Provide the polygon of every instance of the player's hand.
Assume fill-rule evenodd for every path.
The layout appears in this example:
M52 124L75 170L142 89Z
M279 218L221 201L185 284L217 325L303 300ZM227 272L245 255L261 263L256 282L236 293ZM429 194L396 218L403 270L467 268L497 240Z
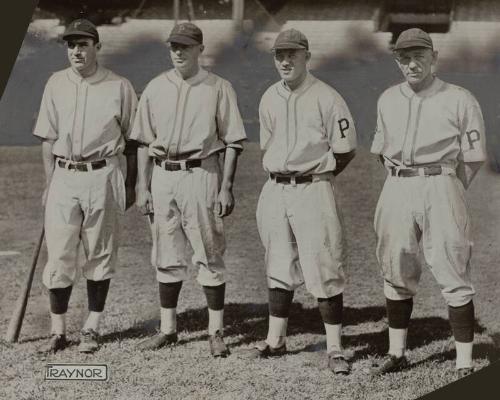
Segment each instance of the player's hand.
M136 200L136 196L135 187L132 185L127 185L126 183L125 187L126 193L126 210L130 208L135 202Z
M230 215L233 210L234 206L234 197L231 190L222 188L219 193L217 202L216 207L216 212L218 217L224 217Z
M150 214L154 213L152 196L149 190L143 189L138 189L136 192L136 205L144 215Z

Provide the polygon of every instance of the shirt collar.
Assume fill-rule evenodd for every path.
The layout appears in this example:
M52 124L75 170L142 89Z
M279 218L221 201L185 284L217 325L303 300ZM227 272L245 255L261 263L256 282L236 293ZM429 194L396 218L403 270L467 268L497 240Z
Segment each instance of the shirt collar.
M295 89L293 91L286 85L284 80L281 80L278 85L278 90L282 95L287 97L293 94L297 94L298 95L306 91L316 80L316 78L309 72L307 72L306 76L303 82Z
M204 69L200 67L197 73L197 74L185 80L183 79L175 69L175 68L167 72L167 76L169 79L177 84L182 84L180 83L184 82L192 86L201 83L207 77L209 73Z
M404 95L409 98L415 95L419 97L428 97L434 94L440 90L444 82L435 76L430 86L425 89L420 91L417 94L406 81L401 84L401 90Z
M78 74L70 67L67 71L67 75L69 79L73 82L78 84L84 81L90 84L96 83L104 79L107 75L109 71L98 64L95 73L87 77L83 77Z

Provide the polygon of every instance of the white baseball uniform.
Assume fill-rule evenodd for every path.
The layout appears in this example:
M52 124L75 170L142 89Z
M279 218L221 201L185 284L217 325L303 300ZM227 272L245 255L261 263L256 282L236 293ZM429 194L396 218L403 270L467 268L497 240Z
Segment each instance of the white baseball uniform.
M291 183L279 183L270 177L262 189L257 208L257 220L260 236L266 251L265 259L269 288L280 288L292 291L304 282L308 290L317 298L328 298L344 292L344 269L346 257L340 210L334 196L333 173L336 167L335 153L348 153L356 148L356 134L352 117L344 100L333 88L308 73L304 81L297 89L290 91L282 80L268 88L261 100L259 109L260 123L260 144L264 152L263 167L268 173L282 177L293 177ZM297 183L297 178L311 175L312 182Z
M216 75L200 68L199 73L184 81L174 69L161 74L148 84L141 97L131 138L148 146L150 156L156 159L180 163L187 160L201 160L201 166L187 170L168 171L155 164L151 183L154 212L154 220L151 226L153 235L152 264L157 270L158 282L177 282L185 279L187 270L186 247L188 241L193 250L192 263L199 267L198 282L205 286L216 286L224 283L224 267L223 256L225 245L222 219L216 215L215 207L222 177L218 160L219 153L230 147L242 150L242 141L246 139L243 123L237 106L236 95L230 83Z
M421 268L417 257L420 241L422 241L424 257L439 285L448 304L456 307L468 303L474 293L470 275L471 240L470 233L470 223L464 186L456 176L455 170L459 161L469 162L484 161L486 156L484 124L479 104L470 92L460 87L444 82L435 76L431 86L416 94L406 82L392 87L383 93L378 102L377 128L371 149L372 153L384 155L386 168L442 167L442 173L438 175L408 177L388 175L378 202L375 215L375 229L378 239L376 254L385 280L384 290L387 298L400 301L415 295L421 272Z
M137 104L137 98L130 81L98 65L97 71L90 77L82 78L70 68L54 73L47 82L43 96L34 134L45 140L53 141L53 153L56 158L55 168L48 192L45 213L45 229L48 252L48 258L43 277L44 284L50 289L70 286L74 282L77 271L79 246L82 246L86 261L82 274L88 279L97 281L109 279L114 274L118 245L118 218L125 208L125 197L124 180L117 157L123 152L132 124ZM69 169L76 165L85 167L88 171ZM91 162L106 166L92 169Z

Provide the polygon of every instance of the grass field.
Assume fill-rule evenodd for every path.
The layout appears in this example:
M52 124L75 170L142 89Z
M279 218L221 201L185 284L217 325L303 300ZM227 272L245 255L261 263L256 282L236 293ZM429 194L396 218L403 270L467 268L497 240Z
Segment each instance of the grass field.
M332 399L413 399L454 381L454 353L445 305L438 288L428 270L423 274L420 291L416 299L409 337L409 358L412 366L406 371L371 380L365 372L373 360L386 352L387 336L382 281L374 258L375 239L372 229L372 219L377 198L384 180L384 171L363 148L338 181L336 188L344 214L349 250L349 279L345 295L345 315L344 344L354 359L352 374L346 377L333 376L326 368L324 332L314 299L301 288L297 291L290 320L288 344L291 353L283 358L248 362L243 356L245 349L266 336L267 296L262 247L257 233L254 215L260 188L265 180L257 144L249 143L241 158L235 187L236 209L226 221L227 243L227 301L224 330L233 354L226 359L212 359L209 354L206 331L207 318L204 297L194 278L195 270L191 268L191 279L184 284L180 298L178 324L181 342L176 348L144 353L137 352L134 347L143 337L154 333L158 325L159 308L154 271L149 265L150 235L146 221L134 208L123 217L123 234L118 274L112 282L102 327L103 346L95 355L82 356L74 346L46 359L35 356L35 351L48 337L49 325L48 302L40 281L46 253L42 251L19 344L1 347L0 370L0 399L6 399ZM0 256L0 332L4 334L18 293L25 276L42 223L41 197L43 181L40 147L0 147L0 251L17 251L20 255ZM500 223L500 176L484 167L468 193L474 226L474 278L478 294L475 300L477 313L475 357L476 367L481 368L500 358L499 342L500 334L500 293L498 236ZM107 363L110 369L109 382L44 382L44 368L48 362L85 363ZM73 292L68 315L69 338L76 342L81 325L86 317L86 297L84 281L80 279Z

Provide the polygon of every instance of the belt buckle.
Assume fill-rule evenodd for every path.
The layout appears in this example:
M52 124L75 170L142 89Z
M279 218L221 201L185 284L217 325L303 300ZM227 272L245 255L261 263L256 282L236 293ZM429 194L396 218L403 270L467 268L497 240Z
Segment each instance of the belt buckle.
M290 183L294 188L296 185L296 178L295 176L291 176L290 179Z
M187 160L181 160L179 164L180 164L181 170L186 171L188 170L187 165Z

